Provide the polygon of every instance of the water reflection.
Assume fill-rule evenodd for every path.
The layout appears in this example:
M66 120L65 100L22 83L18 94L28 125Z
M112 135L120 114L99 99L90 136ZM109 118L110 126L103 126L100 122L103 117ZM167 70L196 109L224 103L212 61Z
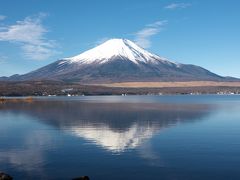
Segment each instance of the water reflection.
M24 114L33 117L41 123L49 125L80 138L83 138L107 150L120 153L138 147L152 137L163 129L181 123L198 121L208 114L213 107L209 105L199 104L181 104L141 103L117 103L109 102L111 103L99 102L93 103L85 101L58 101L38 100L31 103L24 102L12 103L7 103L0 105L0 112L10 112L16 114ZM39 135L39 137L45 137Z
M1 134L0 135L0 168L3 172L6 169L14 170L14 172L8 171L10 173L17 179L25 179L19 173L19 176L15 175L18 171L27 173L28 175L33 174L39 177L40 180L46 178L43 167L46 162L46 152L50 147L54 147L54 142L52 139L52 133L48 131L45 131L41 128L45 128L45 126L38 122L34 122L34 118L31 117L26 114L22 114L18 113L14 115L8 111L4 111L0 110L0 124L1 122L0 130ZM11 166L11 168L8 167Z

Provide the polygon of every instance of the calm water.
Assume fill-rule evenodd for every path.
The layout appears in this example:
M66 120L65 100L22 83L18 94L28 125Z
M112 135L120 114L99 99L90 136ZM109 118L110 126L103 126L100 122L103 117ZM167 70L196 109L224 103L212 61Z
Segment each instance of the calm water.
M93 180L107 179L111 180L130 179L144 180L148 179L155 180L211 180L215 179L240 180L240 96L233 96L128 96L122 97L118 96L100 97L64 97L40 98L31 103L10 103L0 104L0 170L8 173L17 179L67 179L87 175Z

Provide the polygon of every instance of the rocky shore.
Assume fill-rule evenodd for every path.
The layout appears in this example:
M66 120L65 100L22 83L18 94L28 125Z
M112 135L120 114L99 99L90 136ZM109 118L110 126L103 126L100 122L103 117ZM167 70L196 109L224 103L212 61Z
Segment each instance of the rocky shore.
M14 180L12 179L14 178L9 175L3 172L0 172L0 180ZM71 179L74 180L89 180L91 179L87 176L80 176L82 177L78 177Z
M5 173L1 172L0 173L0 180L12 180L13 178L9 175Z

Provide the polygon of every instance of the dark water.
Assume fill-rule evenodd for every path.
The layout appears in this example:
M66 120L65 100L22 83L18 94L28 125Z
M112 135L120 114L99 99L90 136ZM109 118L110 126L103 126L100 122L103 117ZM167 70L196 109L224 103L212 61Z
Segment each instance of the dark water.
M118 96L104 97L71 97L39 98L31 103L23 102L8 103L0 104L0 170L8 173L17 179L67 179L87 175L93 180L107 179L111 180L130 179L144 180L148 179L155 180L221 180L236 180L240 179L240 96L128 96L122 97Z

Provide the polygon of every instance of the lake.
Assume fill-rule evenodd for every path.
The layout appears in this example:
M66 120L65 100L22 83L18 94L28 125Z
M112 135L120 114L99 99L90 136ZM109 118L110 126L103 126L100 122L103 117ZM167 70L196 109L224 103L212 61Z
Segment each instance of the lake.
M155 180L211 180L215 179L234 180L240 179L240 96L236 95L178 95L174 96L105 96L61 97L39 97L30 102L8 102L0 104L0 170L9 174L16 179L70 179L85 175L89 176L91 180L114 180L131 179L144 180L148 179Z

